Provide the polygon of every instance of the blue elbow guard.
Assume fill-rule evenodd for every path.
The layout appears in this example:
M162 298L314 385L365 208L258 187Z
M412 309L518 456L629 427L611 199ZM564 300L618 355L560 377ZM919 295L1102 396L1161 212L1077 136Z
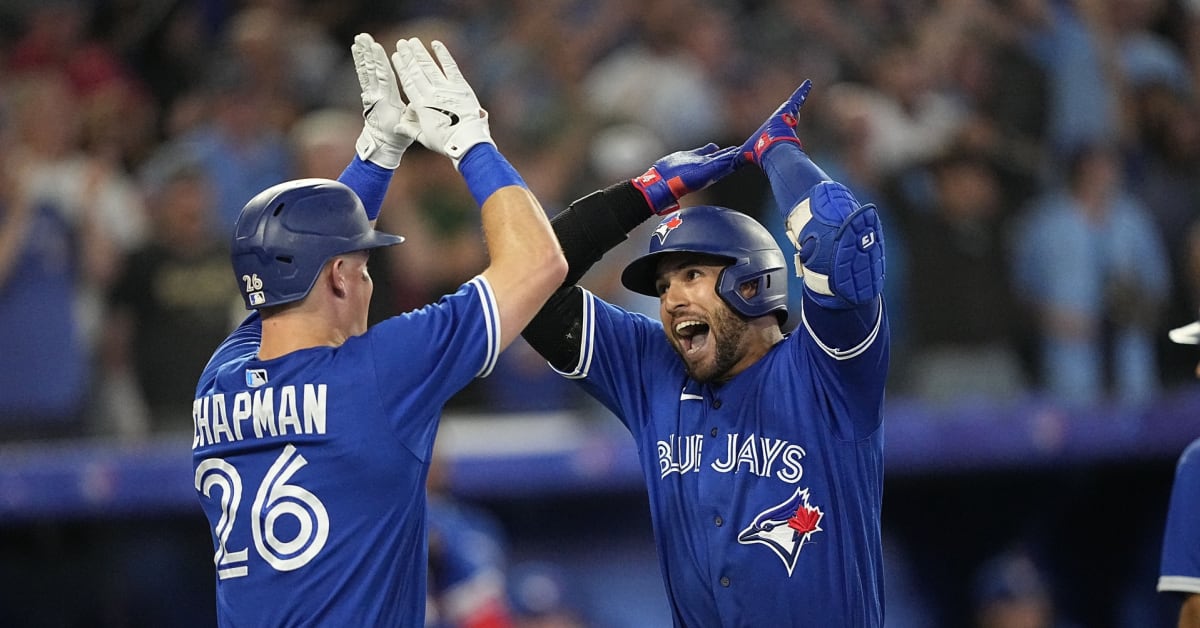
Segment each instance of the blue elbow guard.
M882 292L884 272L884 242L879 217L874 205L860 205L847 187L834 181L822 181L812 187L787 216L787 235L797 249L796 272L802 276L807 291L820 305L843 309L868 303Z

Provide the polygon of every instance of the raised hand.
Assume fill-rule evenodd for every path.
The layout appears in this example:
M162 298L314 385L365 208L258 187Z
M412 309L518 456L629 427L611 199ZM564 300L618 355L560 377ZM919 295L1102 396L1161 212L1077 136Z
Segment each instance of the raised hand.
M415 111L406 106L401 97L394 72L384 49L369 34L361 33L355 37L351 50L360 86L363 109L364 127L356 143L356 151L359 157L387 169L395 169L399 164L403 153L420 132Z
M791 142L801 144L795 130L799 110L804 103L811 88L811 81L806 79L793 93L747 140L741 147L740 155L745 161L761 165L761 157L770 147L779 142Z
M641 192L654 213L661 215L667 214L679 208L679 199L685 195L705 188L735 170L739 163L739 147L718 148L716 144L711 143L697 149L673 153L658 160L643 174L630 181Z
M392 61L410 104L410 109L415 109L421 131L417 138L425 147L450 158L457 169L461 159L471 147L481 143L495 144L491 137L486 111L482 109L474 92L461 73L457 64L441 41L432 41L431 46L437 58L436 63L419 38L397 41L397 50L392 56Z

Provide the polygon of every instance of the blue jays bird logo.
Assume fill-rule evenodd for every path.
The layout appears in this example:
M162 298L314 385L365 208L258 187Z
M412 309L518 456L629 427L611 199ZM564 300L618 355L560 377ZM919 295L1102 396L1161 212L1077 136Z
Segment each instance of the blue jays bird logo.
M658 238L660 245L665 243L665 240L672 230L682 225L683 221L681 217L676 214L671 216L659 224L654 231L653 235Z
M812 534L822 531L820 523L825 513L818 507L809 504L809 490L805 488L796 490L790 498L756 516L751 524L739 533L738 542L747 545L758 543L764 544L780 557L791 576L802 548L811 538Z

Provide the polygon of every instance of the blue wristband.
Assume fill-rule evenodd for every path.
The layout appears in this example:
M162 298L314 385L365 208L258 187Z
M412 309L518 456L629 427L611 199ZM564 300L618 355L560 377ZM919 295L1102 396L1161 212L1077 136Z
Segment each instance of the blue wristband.
M393 175L394 171L363 160L356 155L339 177L338 181L348 186L359 196L368 217L372 221L376 220L381 210L382 203Z
M468 150L459 163L459 169L471 194L480 206L495 192L500 188L512 185L528 188L520 175L503 156L493 144L484 142L476 145Z

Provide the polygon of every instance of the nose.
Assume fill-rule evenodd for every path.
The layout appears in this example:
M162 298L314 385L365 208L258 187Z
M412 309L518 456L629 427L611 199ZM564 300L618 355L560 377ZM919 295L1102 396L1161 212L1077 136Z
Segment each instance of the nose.
M686 295L686 291L677 285L673 287L669 282L666 287L660 295L660 303L663 309L668 312L686 305L687 301Z

